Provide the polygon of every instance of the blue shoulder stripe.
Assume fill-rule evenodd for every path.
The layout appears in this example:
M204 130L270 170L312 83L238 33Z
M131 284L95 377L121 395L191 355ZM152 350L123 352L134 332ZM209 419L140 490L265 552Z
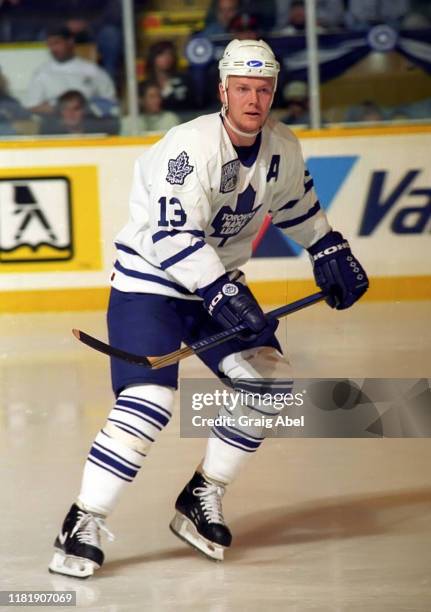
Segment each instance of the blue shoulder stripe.
M198 241L193 245L186 248L182 250L173 256L161 262L160 265L161 269L164 270L182 260L198 250L202 248L207 244L203 241Z
M141 272L123 267L117 260L114 265L115 269L124 274L131 277L149 281L158 284L171 288L185 295L193 295L186 288L179 284L160 277L156 275Z
M205 232L201 230L177 230L164 230L156 232L152 237L153 244L164 238L170 236L174 236L180 234L189 234L193 236L198 237L205 238Z
M319 201L315 201L317 202L303 215L294 219L289 220L276 223L275 222L275 226L282 228L286 228L293 227L302 223L310 218L316 214L320 209L320 205Z

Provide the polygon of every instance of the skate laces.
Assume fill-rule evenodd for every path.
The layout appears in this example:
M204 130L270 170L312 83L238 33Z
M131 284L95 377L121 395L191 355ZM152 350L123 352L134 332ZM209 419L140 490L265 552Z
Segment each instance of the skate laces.
M194 488L192 492L195 496L199 497L201 506L206 520L210 523L215 523L225 525L225 521L223 516L221 500L225 491L224 487L216 485L212 483L206 483L206 486Z
M96 546L100 548L100 531L103 531L106 535L109 541L114 541L114 536L108 529L105 524L104 519L82 511L78 511L78 520L71 533L72 538L75 534L80 543Z

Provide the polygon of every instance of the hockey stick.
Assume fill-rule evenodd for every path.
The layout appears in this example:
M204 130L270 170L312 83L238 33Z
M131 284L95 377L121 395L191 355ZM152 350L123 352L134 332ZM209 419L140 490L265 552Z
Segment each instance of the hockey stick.
M234 337L247 329L247 325L243 323L203 339L190 344L189 346L177 350L162 356L147 356L139 355L127 352L112 346L97 339L77 329L73 329L72 331L76 338L90 347L111 357L115 357L131 363L153 369L157 369L174 364L187 357L205 351ZM267 316L273 318L280 318L301 310L324 299L325 295L321 292L316 293L273 310L266 313Z

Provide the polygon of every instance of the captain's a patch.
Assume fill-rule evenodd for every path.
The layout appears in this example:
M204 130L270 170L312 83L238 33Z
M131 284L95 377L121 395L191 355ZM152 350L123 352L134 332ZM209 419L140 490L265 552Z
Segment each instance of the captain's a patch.
M228 193L232 191L236 188L238 182L238 178L240 166L240 159L235 159L223 165L221 170L220 193Z
M193 172L194 167L189 164L189 158L186 152L182 151L177 158L168 160L168 173L166 177L167 182L173 185L183 185L186 177Z

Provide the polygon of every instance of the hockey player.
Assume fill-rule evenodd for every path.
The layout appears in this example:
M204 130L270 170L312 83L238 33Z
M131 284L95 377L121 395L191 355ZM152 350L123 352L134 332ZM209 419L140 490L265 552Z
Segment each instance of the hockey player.
M264 41L232 40L219 63L222 110L171 129L158 143L144 152L136 162L130 201L130 219L116 239L118 257L111 276L112 289L108 313L109 338L113 345L138 354L161 355L179 349L181 342L192 342L241 322L250 330L246 337L229 341L201 354L202 361L216 374L231 381L290 377L289 365L274 334L275 324L267 319L246 284L239 267L250 258L252 242L267 214L271 215L273 223L309 251L316 280L331 307L342 309L349 307L365 292L369 284L364 270L352 254L348 243L339 232L332 230L316 196L310 174L305 168L299 142L286 125L268 119L280 68L270 47ZM55 544L55 553L49 567L51 571L86 578L103 564L100 534L123 489L135 478L156 438L170 420L179 371L175 364L158 370L149 370L112 358L111 369L116 402L106 422L94 440L85 465L80 493L67 515ZM175 534L211 558L220 559L232 540L224 519L221 502L225 489L235 478L243 462L261 446L263 433L246 426L235 428L213 426L203 461L176 500L176 513L170 526Z

